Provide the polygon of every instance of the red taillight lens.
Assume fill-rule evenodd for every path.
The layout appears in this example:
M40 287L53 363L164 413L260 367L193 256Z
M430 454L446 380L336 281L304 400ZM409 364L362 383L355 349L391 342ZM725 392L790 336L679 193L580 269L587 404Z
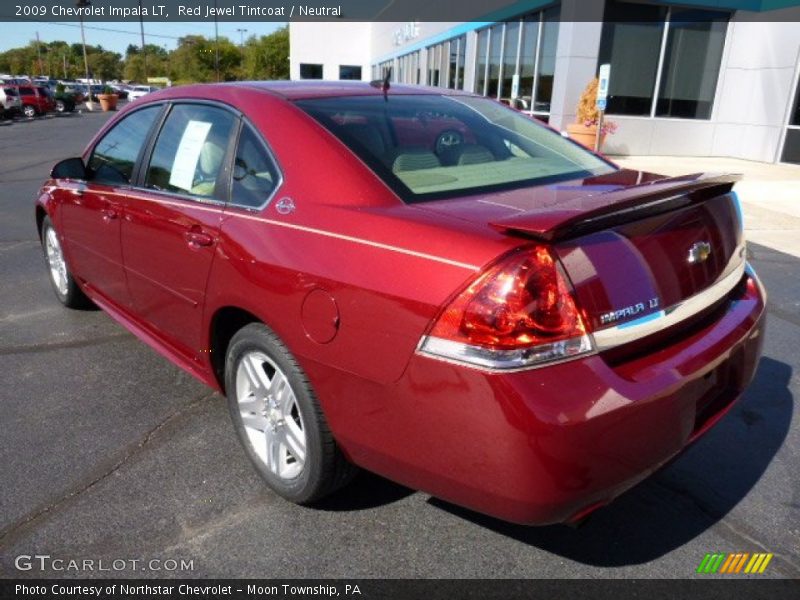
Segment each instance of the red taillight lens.
M422 350L429 353L486 366L493 366L492 353L500 359L498 368L518 368L535 363L562 359L591 350L592 345L568 284L555 257L546 246L536 246L517 251L505 258L482 274L450 303L440 315L422 346ZM478 360L470 360L469 356L477 356Z

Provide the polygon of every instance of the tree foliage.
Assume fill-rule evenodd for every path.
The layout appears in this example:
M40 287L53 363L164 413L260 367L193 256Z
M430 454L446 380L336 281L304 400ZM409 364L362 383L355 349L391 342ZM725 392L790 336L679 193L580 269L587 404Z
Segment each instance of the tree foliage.
M129 44L124 55L106 50L101 46L86 46L90 74L95 78L106 80L120 79L145 82L146 77L168 77L176 83L213 82L217 80L217 63L220 81L275 79L289 79L289 32L287 26L265 36L252 36L240 47L224 36L217 41L198 35L191 35L180 38L177 47L169 52L156 44L146 44L144 54L140 45ZM62 41L44 42L38 45L33 40L29 45L0 53L0 72L9 74L48 75L53 78L73 79L85 77L82 44L68 44ZM41 55L41 70L38 64ZM145 54L147 66L145 73Z

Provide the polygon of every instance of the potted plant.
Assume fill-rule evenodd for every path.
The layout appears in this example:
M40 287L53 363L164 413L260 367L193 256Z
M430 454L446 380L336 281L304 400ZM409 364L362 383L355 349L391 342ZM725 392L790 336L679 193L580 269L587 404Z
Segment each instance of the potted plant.
M97 96L98 99L101 105L102 110L105 111L116 110L118 98L118 96L110 86L105 86L102 93Z
M581 96L577 108L576 122L567 126L567 131L572 139L591 150L594 150L598 124L600 119L600 112L596 107L597 88L599 84L598 78L594 78L587 86ZM604 120L601 128L599 148L602 148L606 135L615 133L617 126L614 122Z

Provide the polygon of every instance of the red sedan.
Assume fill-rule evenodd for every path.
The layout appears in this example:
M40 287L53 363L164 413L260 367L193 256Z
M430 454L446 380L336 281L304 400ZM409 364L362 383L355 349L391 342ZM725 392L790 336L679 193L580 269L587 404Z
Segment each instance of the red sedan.
M97 134L82 156L56 164L36 203L36 218L56 296L70 308L93 302L173 362L227 396L235 428L252 463L273 490L293 502L310 503L344 485L359 466L449 501L515 522L538 524L578 520L648 476L714 425L728 411L754 376L764 336L765 292L746 260L741 215L731 176L697 174L674 178L621 169L522 114L483 97L437 89L287 82L198 85L155 92L124 109Z

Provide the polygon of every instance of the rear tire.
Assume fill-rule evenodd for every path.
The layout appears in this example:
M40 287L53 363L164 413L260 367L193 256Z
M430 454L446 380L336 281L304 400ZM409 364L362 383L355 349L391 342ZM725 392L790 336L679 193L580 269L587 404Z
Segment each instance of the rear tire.
M37 115L37 111L35 107L31 105L25 105L22 110L23 113L25 117L32 118L36 116Z
M92 303L82 290L69 271L58 234L53 226L49 216L44 217L41 230L41 239L50 281L56 296L63 305L69 308L89 308Z
M348 483L356 473L356 468L346 460L335 441L310 384L299 365L279 337L261 323L252 323L239 330L231 340L226 357L225 372L226 393L234 427L249 459L270 488L285 499L300 504L308 504L320 499Z
M55 108L58 113L62 113L66 112L66 106L63 100L56 100L55 107Z

